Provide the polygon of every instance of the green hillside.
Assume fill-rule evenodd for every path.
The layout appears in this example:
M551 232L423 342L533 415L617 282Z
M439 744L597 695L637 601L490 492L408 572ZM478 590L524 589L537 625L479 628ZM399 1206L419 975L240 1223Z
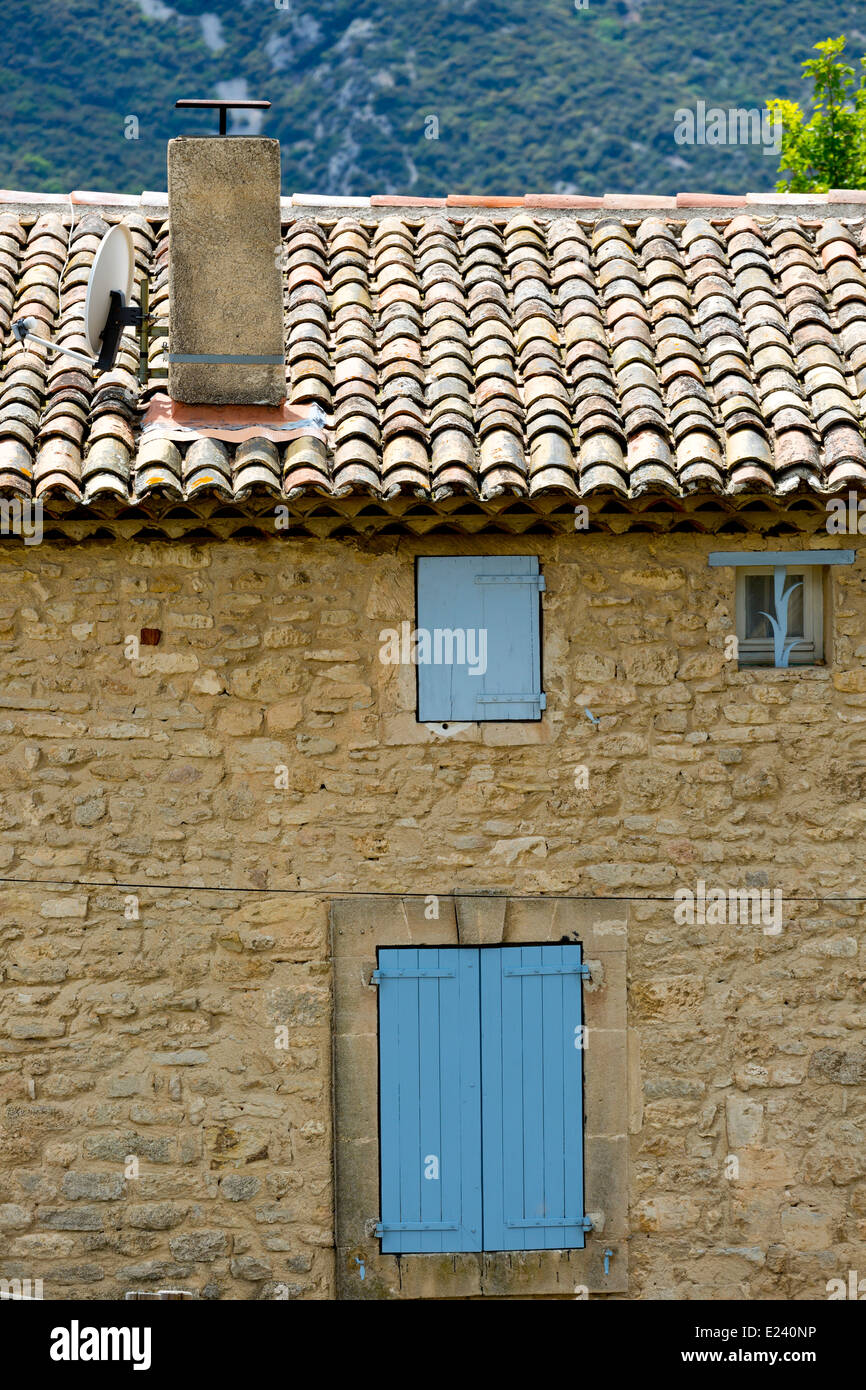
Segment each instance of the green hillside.
M590 0L583 10L568 0L177 0L11 0L0 27L3 91L0 131L0 186L45 191L91 188L130 192L165 188L165 142L174 134L214 128L214 119L173 112L175 97L220 95L226 88L274 103L262 129L283 142L284 189L335 194L560 191L600 192L760 191L773 187L777 161L759 146L678 146L673 139L677 107L760 107L769 95L805 99L799 66L817 40L845 32L853 60L866 50L866 10L853 0Z

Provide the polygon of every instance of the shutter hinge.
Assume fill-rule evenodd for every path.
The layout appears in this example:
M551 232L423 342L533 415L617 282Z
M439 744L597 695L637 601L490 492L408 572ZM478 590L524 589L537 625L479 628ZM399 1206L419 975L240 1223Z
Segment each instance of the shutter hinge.
M546 590L545 576L537 574L515 575L500 575L488 574L486 575L476 575L474 582L478 584L506 584L528 586L532 587L541 592Z
M533 693L512 693L479 695L475 697L476 704L535 704L541 711L547 708L546 694L542 691Z
M539 965L533 964L510 968L504 968L503 974L507 977L563 975L572 975L577 974L584 977L590 977L590 968L588 964L583 963L575 966L547 965Z
M457 972L453 969L423 968L409 968L388 970L376 968L372 973L370 980L371 985L378 985L382 980L410 978L414 979L453 978Z
M411 1222L380 1222L376 1225L375 1232L376 1237L380 1239L387 1233L445 1231L455 1231L459 1229L458 1223L425 1221Z
M576 1228L585 1232L593 1229L593 1221L588 1215L580 1218L561 1218L549 1219L541 1218L537 1219L505 1220L504 1224L507 1228L529 1230Z

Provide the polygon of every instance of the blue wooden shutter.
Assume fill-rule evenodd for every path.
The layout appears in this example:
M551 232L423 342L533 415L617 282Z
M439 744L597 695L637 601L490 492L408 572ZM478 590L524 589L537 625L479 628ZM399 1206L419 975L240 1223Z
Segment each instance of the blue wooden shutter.
M418 718L420 722L516 720L539 720L545 701L541 689L540 592L544 585L535 555L498 556L422 557L417 561L417 627L433 636L437 632L487 632L486 672L473 675L468 662L418 663ZM440 645L440 657L449 654L448 637Z
M478 951L453 948L382 948L375 977L379 988L380 1126L382 1201L382 1253L476 1251L482 1249L479 973Z
M481 950L481 997L484 1250L583 1248L584 1242L582 1050L576 1044L582 1036L581 946L570 944Z

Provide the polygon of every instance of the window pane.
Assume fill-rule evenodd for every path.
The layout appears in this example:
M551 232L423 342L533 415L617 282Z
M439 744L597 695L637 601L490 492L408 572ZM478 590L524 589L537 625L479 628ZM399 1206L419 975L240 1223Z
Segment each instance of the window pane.
M765 614L774 614L774 575L746 575L745 580L745 638L751 639L773 640L773 629ZM790 593L787 612L787 637L804 638L804 573L787 574L785 590Z
M792 590L788 605L788 612L787 633L788 637L804 637L804 603L805 575L801 573L793 575L789 573L787 577L786 590Z
M745 580L745 639L772 639L772 628L764 613L773 613L773 581L771 575L746 575Z

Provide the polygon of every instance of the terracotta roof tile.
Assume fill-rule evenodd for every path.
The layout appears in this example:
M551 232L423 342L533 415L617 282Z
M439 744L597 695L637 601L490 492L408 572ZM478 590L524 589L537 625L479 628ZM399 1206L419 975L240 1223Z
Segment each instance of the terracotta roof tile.
M447 201L446 197L436 198L428 198L405 195L372 195L369 201L371 207L445 207Z
M370 197L350 197L311 193L293 193L291 202L294 206L305 207L325 207L330 206L345 209L362 209L370 207Z
M603 206L617 210L676 208L678 199L674 196L631 195L605 193Z
M180 498L206 492L231 500L258 493L443 497L456 492L487 500L509 493L584 496L598 489L633 497L652 488L666 493L772 491L779 495L866 485L866 270L863 220L788 215L783 195L765 195L776 215L750 210L707 221L700 208L746 208L746 200L692 194L669 199L528 195L526 199L326 199L300 194L287 209L283 242L287 396L306 424L284 444L257 437L233 445L202 437L180 443L141 428L141 411L155 392L165 392L168 319L168 223L155 201L148 217L124 200L80 192L69 198L45 198L33 213L0 210L0 490L76 501L107 497L132 503L150 493ZM11 337L10 323L25 314L39 319L44 336L73 347L83 347L83 303L90 263L110 221L121 217L133 231L139 273L149 275L153 322L146 387L139 387L137 339L127 331L113 372L104 375ZM859 203L866 198L844 190L829 200Z
M505 196L448 194L447 201L447 207L469 208L476 207L488 208L515 207L523 206L523 197Z
M599 208L604 206L604 198L580 195L526 194L523 201L526 207L534 207L550 209L584 209Z
M825 193L793 193L772 191L763 193L751 192L746 194L746 200L747 204L777 205L804 204L817 206L826 205L829 195Z
M704 207L723 207L746 206L747 200L745 195L728 195L684 192L676 194L676 207L681 208Z
M139 195L128 195L106 192L99 192L87 190L77 190L69 193L69 200L74 204L127 207L138 207L140 203Z
M23 191L0 189L0 203L29 203L34 201L46 205L52 204L69 205L70 194L57 194L41 193L37 195Z

